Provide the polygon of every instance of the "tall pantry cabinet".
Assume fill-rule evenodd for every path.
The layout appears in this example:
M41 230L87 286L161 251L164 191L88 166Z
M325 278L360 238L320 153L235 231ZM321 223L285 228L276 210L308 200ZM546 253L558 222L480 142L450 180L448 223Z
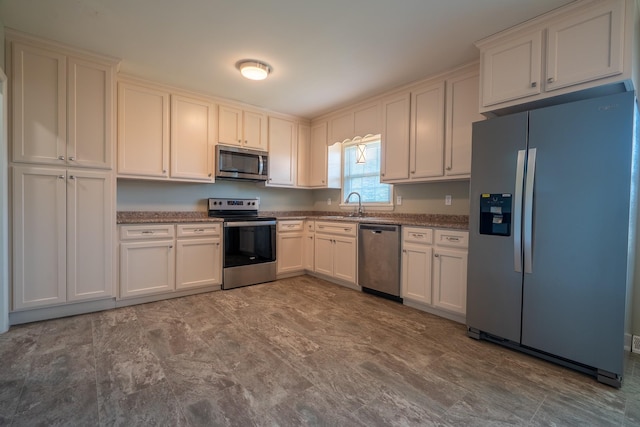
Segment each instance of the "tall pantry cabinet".
M10 81L10 153L12 245L12 311L53 306L74 302L114 297L112 239L115 222L113 156L114 152L113 135L115 59L89 54L7 30L7 69Z

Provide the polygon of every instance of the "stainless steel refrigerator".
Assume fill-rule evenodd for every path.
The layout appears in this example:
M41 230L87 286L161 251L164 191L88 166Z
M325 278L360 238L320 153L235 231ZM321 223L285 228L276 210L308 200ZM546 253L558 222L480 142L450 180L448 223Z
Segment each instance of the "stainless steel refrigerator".
M620 387L623 370L626 301L632 277L637 174L634 93L628 92L533 110L474 123L470 199L467 317L469 336L508 346L596 376L599 381Z

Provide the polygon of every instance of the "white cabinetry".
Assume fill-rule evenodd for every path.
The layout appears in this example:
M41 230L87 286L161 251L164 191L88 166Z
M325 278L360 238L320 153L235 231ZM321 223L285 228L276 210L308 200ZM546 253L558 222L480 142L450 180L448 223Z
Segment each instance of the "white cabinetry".
M315 222L311 220L307 220L304 222L303 247L303 268L308 271L314 271L315 245Z
M381 133L381 107L379 102L373 102L359 105L330 119L330 136L329 140L330 144L337 143L342 143L357 137L364 137L368 135L373 135Z
M175 290L175 238L174 225L160 224L158 225L129 225L120 227L120 275L119 279L120 298L126 298L168 292Z
M166 88L134 82L121 81L118 85L118 176L122 177L164 179L187 181L213 182L214 151L213 138L215 105L206 100L172 93Z
M433 287L433 306L463 315L466 313L467 264L468 232L441 230L436 230L435 235L436 246L434 252Z
M86 167L108 169L112 168L113 88L115 61L105 58L74 55L46 44L30 41L14 41L10 44L11 54L9 62L12 85L12 161L45 164L67 167Z
M406 183L450 180L470 178L472 123L484 118L477 113L478 91L478 72L476 66L470 66L413 88L408 92L398 94L383 100L382 116L383 124L382 143L383 157L381 165L381 181L389 183Z
M176 264L175 268L176 278L176 289L187 289L210 285L222 285L222 261L221 228L220 224L178 224L176 236Z
M267 130L267 115L261 112L246 110L233 106L227 105L220 105L218 112L218 143L234 145L267 151L268 147Z
M467 257L468 232L452 230L434 230L429 228L415 227L403 227L402 256L402 296L405 304L460 322L464 322L466 313Z
M432 300L432 290L433 230L429 229L412 227L402 227L402 233L403 237L402 244L402 297L426 304L431 304Z
M13 309L17 310L113 296L112 263L112 227L115 222L113 205L112 174L105 171L16 165L12 167L13 189Z
M300 123L298 125L297 161L297 165L296 182L297 186L305 188L310 186L311 140L311 130L309 125Z
M269 146L268 185L273 186L281 186L292 187L296 185L297 160L297 125L294 121L275 117L269 117Z
M629 84L633 66L633 59L635 0L606 0L575 2L521 25L492 36L477 43L481 53L481 112L489 111L547 98L611 83Z
M303 237L304 233L303 220L284 220L278 221L277 230L277 275L296 273L301 273L304 269L303 260L304 262Z
M350 285L355 285L356 281L357 249L356 237L357 233L357 223L329 222L315 221L315 272L337 279L341 282Z

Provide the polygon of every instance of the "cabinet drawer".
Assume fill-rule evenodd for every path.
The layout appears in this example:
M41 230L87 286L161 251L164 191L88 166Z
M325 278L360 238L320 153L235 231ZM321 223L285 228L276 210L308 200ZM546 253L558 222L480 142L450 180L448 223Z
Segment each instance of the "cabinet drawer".
M297 231L304 231L304 220L286 220L284 221L277 221L277 228L278 232Z
M310 232L314 232L315 230L315 221L305 221L305 231Z
M441 246L461 248L468 248L468 232L464 231L442 230L435 230L435 241L436 245Z
M154 239L165 238L173 238L175 234L174 229L176 228L171 224L156 224L152 225L129 225L120 227L120 240L135 240Z
M336 235L357 236L357 223L326 222L317 221L315 224L315 232L317 233L338 234Z
M215 236L220 235L220 224L178 224L177 227L177 237L186 237L209 236Z
M403 233L403 242L411 243L426 244L433 244L433 229L426 228L412 227L402 227Z

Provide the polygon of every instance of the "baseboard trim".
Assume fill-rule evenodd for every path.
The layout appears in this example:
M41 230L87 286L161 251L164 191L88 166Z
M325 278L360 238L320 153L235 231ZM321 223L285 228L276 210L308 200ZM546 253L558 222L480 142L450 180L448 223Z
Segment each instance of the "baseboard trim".
M466 325L466 316L460 314L448 312L448 311L429 306L423 303L418 302L405 298L403 300L403 304L410 307L441 317Z
M178 291L167 293L162 293L158 294L117 300L115 307L123 307L140 304L176 298L221 290L221 285L216 285L214 286L210 286L199 288Z
M10 325L16 325L33 322L52 319L72 316L116 308L116 302L115 298L106 299L47 307L31 309L23 311L17 311L9 313L9 317Z

